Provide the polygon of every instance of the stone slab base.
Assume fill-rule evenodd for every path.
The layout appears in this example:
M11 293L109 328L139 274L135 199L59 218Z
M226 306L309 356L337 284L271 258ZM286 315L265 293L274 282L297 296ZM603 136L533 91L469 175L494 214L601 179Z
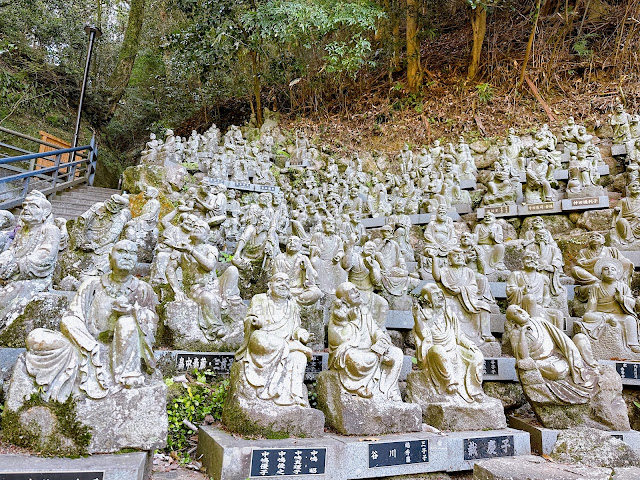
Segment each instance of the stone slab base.
M480 461L474 467L474 479L481 480L612 480L632 480L640 478L640 467L615 468L597 467L551 463L543 458L535 456L518 457L494 459Z
M562 212L562 206L560 201L556 201L554 202L548 202L532 204L523 204L518 206L518 215L521 216L539 215L550 214L556 214Z
M96 455L84 458L48 458L19 455L0 455L0 478L4 478L3 474L14 473L30 474L32 480L45 480L50 478L49 474L68 472L96 473L103 472L102 480L143 480L149 476L151 454L144 452L116 455Z
M210 477L216 480L241 480L263 476L272 478L280 457L284 458L282 470L290 473L298 451L301 458L300 472L295 478L305 480L324 478L334 480L345 480L438 472L471 470L476 462L484 458L530 454L529 433L511 429L447 433L443 434L421 432L395 435L377 435L373 438L347 437L327 434L313 438L272 440L266 439L249 440L238 438L211 426L202 426L198 434L199 438L197 454ZM311 463L310 456L313 451L317 460ZM309 473L310 468L318 469L316 474ZM265 472L264 476L260 474L261 466ZM261 458L269 458L266 462Z
M609 197L605 195L596 196L594 197L574 198L562 199L562 211L578 211L585 210L604 209L609 208Z
M483 219L487 212L493 213L495 217L510 217L518 215L518 206L515 204L511 204L507 205L501 205L481 207L477 209L477 219Z
M541 427L526 419L513 416L508 416L508 422L510 427L530 433L532 451L540 455L545 454L547 455L551 453L555 445L560 430ZM607 433L623 441L629 445L636 451L640 452L640 432L633 430L627 431L607 431Z
M413 432L420 430L422 421L422 411L419 405L392 401L378 397L364 398L346 393L342 388L337 372L329 370L321 373L317 378L318 408L326 414L326 425L345 435L372 435Z
M91 428L92 437L88 449L89 453L111 453L127 448L133 448L143 450L154 450L166 446L168 423L166 408L167 386L163 383L159 383L153 386L130 389L124 389L117 393L100 400L82 399L77 401L76 408L78 420Z
M599 338L595 339L588 337L592 350L594 358L603 360L618 359L631 360L629 361L640 362L640 353L635 353L628 349L623 342L623 334L620 325L612 326L606 323Z

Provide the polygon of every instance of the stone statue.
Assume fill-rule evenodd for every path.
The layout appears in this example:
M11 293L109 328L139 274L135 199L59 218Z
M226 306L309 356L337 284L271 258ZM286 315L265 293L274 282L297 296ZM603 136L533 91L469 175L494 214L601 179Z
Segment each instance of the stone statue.
M610 124L613 130L613 144L625 144L632 139L631 134L630 127L631 115L625 112L624 107L622 103L618 103L615 107L614 113L610 117Z
M622 278L628 286L631 280L631 276L634 270L634 265L615 247L611 247L605 246L605 237L601 234L597 232L592 232L589 237L588 247L581 249L576 257L576 264L571 270L571 274L575 281L576 285L575 289L576 297L582 301L586 301L588 297L589 286L598 283L599 279L595 274L595 266L602 258L612 258L618 260L623 267Z
M448 266L440 267L434 256L432 256L432 275L437 284L444 291L445 297L450 308L460 319L462 331L483 350L486 355L499 354L499 346L491 333L490 326L490 318L491 306L485 301L481 299L475 273L467 266L464 252L459 248L455 248L448 254ZM497 352L492 352L497 348Z
M27 195L23 202L23 208L18 220L18 228L15 233L15 237L7 249L0 253L0 329L5 327L14 320L12 313L19 312L39 292L47 290L51 287L52 281L60 246L61 232L54 223L54 219L51 213L51 205L44 195L35 189Z
M563 329L565 321L565 316L563 312L557 309L551 307L551 290L549 277L539 272L538 269L539 254L534 251L529 250L525 250L523 257L523 270L512 272L507 281L506 289L507 299L510 305L516 305L528 312L532 317L541 317L550 321L557 327Z
M497 160L493 165L493 173L492 178L487 184L487 193L483 195L481 203L483 206L498 205L504 205L515 204L518 196L517 184L518 180L511 166L506 167Z
M386 225L381 228L382 234L382 239L377 248L376 258L381 268L381 283L386 293L396 296L400 296L407 293L408 277L408 272L405 260L400 247L393 237L393 229L390 225Z
M235 355L236 360L231 371L231 387L223 412L223 421L228 428L246 433L285 432L295 435L314 436L322 433L324 425L324 416L317 410L309 408L308 396L304 380L306 364L312 357L312 350L305 345L310 339L310 335L301 325L298 303L292 298L289 286L290 280L285 273L276 273L269 281L268 292L254 295L245 319L245 341Z
M150 135L150 140L145 145L145 149L141 153L140 164L156 164L157 162L158 151L160 146L160 144L156 137L155 133L151 132Z
M629 245L627 248L632 248L635 243L640 237L640 181L634 181L627 186L627 197L622 198L615 207L610 234L611 243L624 246Z
M505 156L510 160L510 165L520 173L524 173L526 167L524 158L520 155L523 147L522 141L518 135L516 135L514 127L510 127L508 131L508 135L506 139L506 143L504 151Z
M180 331L194 327L199 328L206 340L217 340L225 337L233 331L233 326L226 326L222 319L222 310L226 310L229 304L237 305L242 303L238 286L239 273L235 266L230 265L218 279L216 272L219 252L216 247L207 243L210 233L210 228L205 220L196 220L189 234L190 243L168 244L168 246L181 253L179 257L171 260L167 268L167 280L175 296L175 302L182 304L192 301L196 305L194 318L182 318L179 312L169 315L165 322L170 329ZM186 312L188 308L183 305L178 311L182 310Z
M605 330L612 330L608 327L613 327L614 332L607 332L616 337L617 343L621 345L614 349L607 345L599 345L597 358L624 358L624 351L633 354L640 354L640 343L638 337L638 330L640 321L637 314L636 299L627 283L620 280L623 270L621 262L616 259L604 257L598 260L594 268L594 273L600 280L589 286L587 308L581 323L577 322L573 327L576 332L586 333L591 339L600 341L595 343L599 343L605 341L601 337ZM635 359L640 359L640 355L633 355Z
M533 158L529 161L526 171L526 182L524 192L525 202L530 204L555 201L556 196L551 184L555 182L554 173L555 170L553 160L546 150L541 150L533 149Z
M159 231L158 227L161 205L158 199L159 192L156 188L148 186L144 193L145 204L140 214L128 222L125 226L126 238L135 242L138 246L138 260L141 262L150 263L153 259L153 253L158 241L159 235Z
M575 123L575 120L573 116L570 116L567 121L567 124L563 126L561 133L561 139L563 142L565 148L570 152L574 152L578 150L578 143L577 138L580 136L579 131L579 125Z
M167 430L166 403L166 387L157 371L153 350L158 319L156 312L157 298L151 286L132 275L137 259L137 245L129 240L121 240L112 247L110 257L111 272L86 279L79 288L67 311L60 322L60 332L42 328L34 329L26 339L27 352L14 373L6 405L16 411L28 395L27 385L46 402L53 401L64 402L71 396L75 397L78 420L93 429L89 450L96 452L114 451L128 447L147 448L164 444ZM133 417L138 422L130 426ZM107 398L112 398L118 409Z
M0 210L0 253L8 249L15 236L18 228L14 225L15 221L15 216L10 212L6 210Z
M558 301L566 303L566 290L560 282L560 278L564 275L563 271L564 261L562 253L555 243L551 238L551 234L545 230L538 230L535 234L534 241L525 248L538 254L538 267L539 271L548 277L550 281L549 285L550 289L550 293L552 297L561 297L565 299ZM557 307L563 309L562 307Z
M344 245L340 236L336 232L336 224L333 217L327 217L322 222L322 230L317 232L312 235L310 243L310 258L315 269L318 273L319 288L326 294L334 294L337 287L341 283L346 280L347 275L341 264L344 254Z
M556 136L549 130L549 126L546 123L542 125L541 129L536 132L534 136L534 147L540 150L545 150L549 152L554 152L556 148L557 140Z
M568 171L569 177L567 185L567 194L570 199L573 196L593 196L598 195L604 192L603 188L598 186L599 176L596 164L588 158L585 150L577 150L570 158Z
M570 428L586 422L596 422L602 429L627 430L629 423L625 404L621 397L622 385L619 377L611 367L598 367L592 356L587 338L584 334L577 334L571 339L550 322L538 317L532 317L523 309L514 304L507 308L507 324L505 328L516 359L516 369L526 397L543 427L558 429Z
M318 275L309 258L301 253L302 245L300 238L296 236L290 236L287 242L286 251L276 256L273 263L273 274L280 273L284 273L288 275L291 295L300 305L307 306L312 305L318 301L324 294L317 285L317 279Z
M444 257L453 249L459 245L459 241L455 231L453 220L447 214L447 206L441 205L425 229L424 236L426 243L425 252L427 256L434 255L440 257Z
M70 235L75 238L76 249L86 253L85 263L81 266L81 275L100 275L109 270L109 255L114 244L118 241L125 226L131 218L128 198L122 195L114 194L105 202L96 203L78 218Z
M162 285L167 283L166 272L167 267L171 259L176 258L180 255L179 251L174 249L172 245L187 245L190 233L197 220L196 216L190 213L191 209L185 206L181 206L171 211L161 219L161 223L163 230L156 247L150 273L150 283L154 285ZM172 221L178 215L178 224L174 225Z
M494 214L490 212L486 212L484 217L481 222L476 225L474 229L474 234L477 240L478 245L484 254L484 263L487 268L483 273L486 275L498 271L506 271L507 269L503 261L505 249L503 242L503 230L501 225L497 222Z
M416 405L402 404L398 382L403 359L403 352L393 345L389 336L375 321L358 287L350 282L345 282L336 289L336 300L332 308L328 328L329 354L329 370L319 374L317 378L319 407L325 412L328 424L343 434L378 434L417 431L420 425L421 409Z
M444 294L436 284L426 284L422 289L419 300L413 306L414 327L413 332L415 341L418 370L410 373L407 379L407 400L421 405L423 412L423 421L439 429L455 430L499 429L507 426L501 403L497 400L486 396L482 388L482 379L484 364L484 356L477 346L463 333L458 316L447 307Z

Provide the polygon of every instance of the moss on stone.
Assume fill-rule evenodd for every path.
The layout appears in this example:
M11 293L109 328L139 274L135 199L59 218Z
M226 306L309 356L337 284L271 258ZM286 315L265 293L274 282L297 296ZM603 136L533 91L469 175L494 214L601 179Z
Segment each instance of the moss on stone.
M90 428L77 420L75 400L71 397L65 402L50 401L46 402L37 394L33 394L29 400L16 412L5 409L2 416L2 438L6 441L13 444L38 451L41 455L73 457L88 455L87 450L92 437ZM28 426L24 425L21 418L24 413L35 407L46 408L55 419L57 428L43 438L39 425L33 422Z
M41 296L33 300L26 305L23 312L8 326L0 331L0 346L10 348L24 348L26 337L34 328L45 328L57 330L63 314L68 307L68 300L66 296L49 294L40 294Z

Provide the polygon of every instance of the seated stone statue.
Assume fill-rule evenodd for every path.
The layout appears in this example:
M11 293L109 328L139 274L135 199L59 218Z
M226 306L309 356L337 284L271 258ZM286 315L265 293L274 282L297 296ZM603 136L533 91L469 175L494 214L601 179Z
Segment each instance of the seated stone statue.
M393 345L386 331L378 326L365 303L358 288L350 282L345 282L338 287L328 326L329 356L329 370L319 374L317 378L319 408L325 412L328 424L343 434L366 434L417 431L420 425L421 410L418 405L402 404L398 383L403 357L402 351Z
M393 229L390 225L386 225L381 228L382 234L382 240L377 248L376 257L381 268L381 283L385 293L395 296L401 296L407 293L408 277L408 271L406 267L406 263L400 247L393 237Z
M410 373L407 379L407 400L421 405L423 410L423 421L439 429L454 430L475 430L504 428L506 423L501 403L486 396L482 388L482 374L484 366L484 356L477 346L462 331L458 317L447 307L444 294L436 284L426 284L421 291L419 300L415 303L413 308L414 326L413 333L415 341L418 370Z
M276 273L270 279L267 293L258 294L253 297L245 319L245 331L244 342L235 355L236 360L232 368L230 380L231 386L223 413L223 422L228 428L246 433L287 432L294 435L313 436L323 433L324 417L321 412L310 408L304 378L307 361L312 358L312 350L305 345L310 339L309 333L301 325L299 306L291 296L289 285L290 280L285 273Z
M336 223L333 217L327 217L322 222L322 229L313 234L310 241L310 258L313 265L318 274L319 288L326 294L334 294L337 287L341 283L346 280L347 275L341 264L344 254L344 242L340 236L336 231Z
M495 271L506 271L507 269L503 261L504 257L505 247L503 243L503 231L502 227L496 220L495 215L491 212L486 212L483 220L476 225L474 229L474 234L476 237L478 245L484 254L484 264L488 267L484 274L489 274Z
M594 268L594 273L600 280L589 286L587 308L582 320L574 325L574 331L585 333L592 339L599 342L594 342L594 351L598 358L624 358L633 354L640 354L640 344L638 336L638 332L640 321L637 314L636 299L627 283L620 280L622 272L622 265L617 259L604 257L598 260ZM640 359L640 355L633 355L634 358ZM609 332L611 326L616 332ZM607 330L606 338L602 337Z
M225 338L236 330L235 325L226 325L221 315L231 306L238 306L242 304L238 284L239 270L231 264L218 279L216 272L219 252L217 248L207 243L211 230L205 220L197 220L190 233L190 243L170 245L175 250L181 252L180 256L170 261L167 270L168 282L175 295L175 302L167 306L167 317L164 324L174 333L174 337L180 337L187 341L212 341ZM188 305L189 301L194 302L196 307L191 312ZM243 329L237 327L238 333Z
M273 274L280 273L285 273L289 277L291 294L300 305L308 306L316 303L323 295L317 284L317 273L312 264L309 258L301 253L302 245L300 238L296 236L290 236L287 242L286 251L276 256L273 266Z
M556 196L551 184L555 182L553 160L545 149L540 151L533 149L533 158L529 161L526 171L526 182L524 192L525 203L538 203L555 201Z
M425 229L424 236L426 243L425 252L427 256L431 256L446 257L450 251L459 245L459 241L455 231L453 220L447 214L447 206L441 205Z
M516 369L526 397L543 427L559 429L570 428L586 422L597 422L603 429L624 430L630 429L626 406L621 397L622 385L619 377L611 367L599 367L593 358L585 334L577 334L571 339L551 323L539 317L531 317L524 309L512 304L506 311L507 322L505 328L516 359Z
M538 265L539 255L535 252L528 250L523 253L523 270L512 272L507 281L506 289L507 299L510 305L516 305L528 312L530 316L544 318L551 322L558 328L563 328L565 323L565 315L559 310L551 307L551 296L550 281L548 277L538 271Z
M462 331L484 351L485 355L499 355L499 345L491 333L490 326L490 319L491 305L481 298L475 273L467 266L464 252L457 247L448 254L448 266L440 267L432 256L432 275L437 284L443 290L449 306L460 320Z
M160 222L163 227L163 230L155 249L150 274L150 283L153 285L162 285L167 283L166 272L169 263L171 259L175 259L180 255L179 251L174 249L172 245L187 245L190 233L197 220L195 215L187 213L192 210L184 205L173 210L163 217ZM171 222L178 216L178 221L176 226Z
M603 258L612 258L620 261L623 268L622 276L625 283L630 284L632 274L634 270L634 266L632 262L622 255L618 248L605 246L605 237L601 234L597 232L592 232L589 237L588 247L580 250L576 258L576 265L572 268L571 273L576 282L575 292L578 299L582 301L587 301L588 296L589 286L598 283L599 279L595 274L595 267L599 260Z
M42 328L34 329L26 339L27 352L14 373L6 405L15 411L19 409L28 394L27 384L46 401L64 402L71 396L75 398L78 420L92 429L92 438L89 450L95 452L107 452L129 447L144 449L164 444L167 430L166 401L166 388L157 372L153 349L158 319L156 312L157 298L151 286L132 275L137 259L137 245L129 240L121 240L112 247L110 257L111 271L99 277L90 277L82 283L60 323L60 332ZM117 408L106 398L112 398Z
M50 289L60 247L61 233L59 229L54 223L54 219L51 213L51 205L44 195L38 191L32 191L24 199L23 208L18 221L18 228L15 233L15 237L7 249L0 254L0 330L13 321L17 315L24 307L37 293Z
M562 253L555 243L551 239L551 234L545 230L538 230L535 234L534 241L526 247L526 250L535 252L538 256L538 270L549 278L549 283L550 293L553 298L557 298L560 304L556 307L566 311L566 299L567 293L565 288L560 282L560 278L564 276L563 269L564 261Z
M138 246L138 260L141 262L150 263L153 258L153 252L157 244L159 236L159 231L158 227L161 205L158 199L159 191L153 187L147 187L144 193L144 198L146 202L143 207L141 213L126 224L124 237L135 242Z
M603 188L598 186L599 176L597 168L597 164L593 163L584 150L578 150L570 158L568 171L569 177L567 185L567 193L570 199L573 196L597 195L604 192Z
M614 209L613 224L610 233L611 244L617 245L632 245L640 239L640 181L634 181L629 184L627 188L627 196L621 199Z
M503 168L500 162L496 161L493 166L494 170L490 181L487 182L487 192L483 197L481 203L483 206L496 205L504 205L515 204L517 199L518 193L516 182L518 178L514 176L513 171L511 167Z
M630 127L631 115L625 112L624 107L622 103L618 103L615 107L614 113L610 116L610 124L613 130L613 144L624 144L632 139L631 134Z

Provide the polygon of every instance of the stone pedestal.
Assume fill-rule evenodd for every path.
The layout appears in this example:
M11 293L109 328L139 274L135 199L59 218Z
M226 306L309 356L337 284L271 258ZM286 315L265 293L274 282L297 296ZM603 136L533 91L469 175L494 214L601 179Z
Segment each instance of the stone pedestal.
M193 301L188 299L183 302L170 302L166 304L163 319L165 326L171 331L173 347L179 349L195 351L235 351L241 346L244 335L243 321L248 307L243 303L228 307L222 311L222 320L229 333L217 339L207 339L200 327L202 321L200 307Z
M377 397L365 398L347 393L342 387L337 372L329 370L319 374L317 378L318 406L325 414L327 426L331 427L340 433L348 435L377 435L420 431L422 420L422 411L419 405L400 402L395 402Z
M634 353L623 343L623 334L620 325L613 326L604 322L602 332L597 340L588 336L591 346L593 355L595 359L610 360L610 359L640 361L640 353ZM579 328L579 323L574 327Z
M241 362L235 362L231 369L230 389L225 402L222 419L226 427L235 432L248 435L259 435L267 437L308 437L321 435L324 430L325 417L321 411L300 406L280 406L271 401L259 399L255 394L255 390L244 382Z
M422 421L440 430L453 431L500 429L507 427L502 403L498 400L485 395L481 402L475 401L470 403L457 394L438 394L424 371L412 371L407 378L406 401L420 405L422 409ZM464 384L459 386L464 389Z

